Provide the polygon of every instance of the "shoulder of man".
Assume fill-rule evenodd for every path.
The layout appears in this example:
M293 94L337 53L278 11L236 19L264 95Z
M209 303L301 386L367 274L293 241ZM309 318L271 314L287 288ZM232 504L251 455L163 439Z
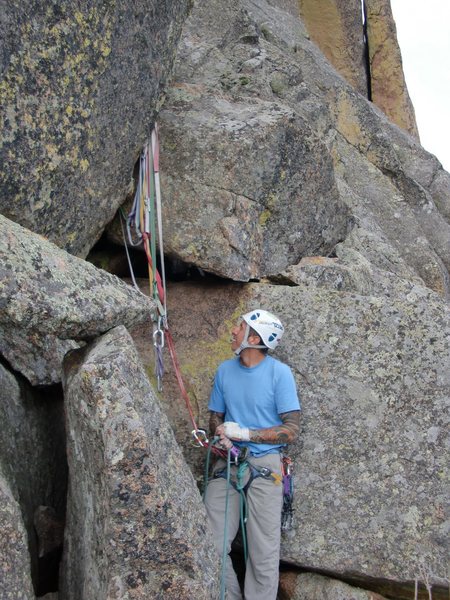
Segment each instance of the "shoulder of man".
M221 363L220 364L217 369L217 372L225 372L236 367L237 362L236 358L232 358L226 360Z
M268 358L273 362L274 368L279 370L282 371L290 370L290 369L289 365L277 358L272 355L268 355Z

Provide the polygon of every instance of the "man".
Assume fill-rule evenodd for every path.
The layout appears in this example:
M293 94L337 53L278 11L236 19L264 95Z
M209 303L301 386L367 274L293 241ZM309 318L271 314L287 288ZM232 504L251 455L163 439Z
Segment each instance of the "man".
M257 309L245 314L232 330L231 348L237 356L221 364L217 371L208 407L210 411L210 433L219 436L222 447L229 448L233 445L247 448L249 462L255 469L247 469L244 484L251 478L251 472L258 474L250 483L246 493L248 512L246 527L248 547L244 594L246 600L275 600L278 586L281 511L282 505L281 462L280 450L298 436L300 407L293 376L289 367L268 355L268 350L276 348L285 330L279 319L265 310ZM225 520L227 522L226 545L228 554L239 527L240 511L240 494L233 486L228 489L228 513L225 517L226 479L222 476L226 462L220 458L214 469L214 476L208 486L205 496L205 503L219 553L223 552ZM241 590L229 556L226 557L226 586L229 600L242 600ZM232 482L236 482L236 466L232 466Z

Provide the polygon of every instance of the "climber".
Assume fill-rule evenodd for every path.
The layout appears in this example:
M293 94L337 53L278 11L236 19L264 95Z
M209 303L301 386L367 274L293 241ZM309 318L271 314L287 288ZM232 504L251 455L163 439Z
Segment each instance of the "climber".
M285 330L279 319L265 310L257 309L243 315L238 323L232 330L231 347L237 357L221 363L217 371L208 407L210 411L210 433L219 437L222 447L229 448L233 445L246 449L248 468L242 483L246 488L247 511L246 534L248 544L248 557L245 577L244 596L246 600L276 600L278 585L282 494L281 477L281 450L297 437L299 429L300 405L292 372L288 366L268 355L268 350L276 349ZM242 593L229 556L232 542L239 528L240 516L240 494L237 488L238 466L231 466L231 487L223 474L227 463L220 458L215 465L205 496L205 504L215 538L216 547L222 554L224 546L224 532L226 523L226 587L229 600L242 600Z

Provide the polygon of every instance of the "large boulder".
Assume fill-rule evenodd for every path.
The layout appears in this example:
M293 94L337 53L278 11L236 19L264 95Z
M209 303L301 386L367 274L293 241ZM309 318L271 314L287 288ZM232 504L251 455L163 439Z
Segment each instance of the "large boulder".
M0 269L2 280L0 299L2 310L0 315L1 353L14 368L24 374L32 384L47 384L61 381L62 358L68 350L78 346L78 342L91 339L119 324L130 326L149 318L154 306L152 301L117 278L67 253L45 239L0 216L0 254L2 258Z
M67 486L67 470L65 454L65 436L62 395L59 387L34 390L23 378L14 375L0 364L0 421L2 425L2 434L0 438L0 461L3 466L3 471L21 511L21 521L26 530L31 569L28 575L32 577L37 593L42 587L44 580L55 576L55 569L51 575L41 559L45 553L39 550L35 526L35 512L41 504L51 508L60 522L64 521Z
M86 255L129 192L134 164L148 136L171 71L180 30L189 8L190 0L136 0L131 3L91 0L80 3L41 2L37 0L25 0L19 4L5 1L1 8L0 91L0 213L32 230L47 236L52 242L79 256Z
M216 283L205 287L194 283L174 284L169 288L169 317L187 386L192 392L193 406L201 425L207 423L206 403L218 362L230 356L230 329L237 316L258 305L278 313L287 329L278 355L293 368L303 403L303 421L300 439L291 449L296 468L295 528L283 541L282 559L303 569L322 570L362 585L377 582L379 592L405 600L411 597L414 579L426 569L433 573L434 597L442 597L448 551L445 510L448 469L445 446L450 396L450 308L440 296L423 286L406 280L395 286L389 273L370 272L371 279L378 279L374 293L365 279L365 292L355 292L355 284L360 285L359 267L353 271L347 266L352 278L336 285L336 277L309 277L298 286ZM180 406L169 368L164 390L164 403ZM180 440L187 427L174 419ZM196 465L191 449L187 448L186 453Z
M2 533L0 537L0 597L5 600L35 600L31 577L31 573L26 531L23 522L20 508L0 467L0 528Z
M350 242L358 244L355 248L376 267L409 270L438 293L449 296L450 234L449 216L450 180L435 157L424 151L416 140L390 122L384 114L343 80L309 39L302 22L286 11L278 0L234 0L225 4L214 0L207 3L197 2L184 28L172 83L160 116L162 145L161 171L165 201L165 241L167 253L222 276L241 281L275 275L309 255L332 255L336 245L352 235ZM378 247L386 249L380 257Z
M164 161L164 190L169 200L164 207L166 251L215 273L243 281L277 273L288 265L297 262L301 256L312 253L327 254L347 232L348 217L346 208L340 200L333 174L333 165L324 145L313 133L306 121L275 102L255 99L253 104L231 102L198 95L196 106L187 111L176 106L172 114L163 113L164 150L176 146L176 152L167 152Z
M207 4L197 3L186 25L179 48L174 81L160 117L162 141L162 177L164 196L169 199L163 208L166 226L164 236L167 252L210 272L243 281L276 273L308 254L327 254L347 233L349 222L348 210L337 191L332 158L322 140L290 103L283 100L287 87L301 84L302 76L300 66L289 49L280 49L265 39L255 18L247 12L245 3L235 1L225 4L214 1ZM299 37L303 31L300 21L290 14L280 10L276 14L299 29Z
M197 598L207 600L218 596L218 560L198 490L143 368L130 336L123 326L112 330L87 347L70 353L65 360L64 386L66 402L69 470L70 474L61 599L107 600L112 598L155 599L180 599Z

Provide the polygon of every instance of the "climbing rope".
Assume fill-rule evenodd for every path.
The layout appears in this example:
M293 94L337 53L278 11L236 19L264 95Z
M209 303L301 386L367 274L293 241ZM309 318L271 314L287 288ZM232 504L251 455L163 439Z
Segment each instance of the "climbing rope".
M227 453L226 482L225 511L222 556L221 581L220 600L225 600L226 596L226 570L228 551L227 547L228 537L228 513L229 495L231 484L231 469L230 448Z
M132 207L126 219L126 229L127 237L124 241L131 275L134 287L138 289L134 274L127 245L134 246L142 245L147 258L150 296L155 300L156 310L152 316L153 322L153 343L155 350L155 373L158 391L162 391L162 380L164 373L164 368L162 351L164 347L165 337L165 331L167 325L166 287L164 266L162 270L163 278L161 278L157 268L156 237L156 223L162 223L160 212L161 206L161 196L159 178L159 147L157 127L155 124L150 139L140 154L138 179ZM159 229L159 236L160 262L164 265L163 252L162 225ZM124 227L122 222L122 231L125 239Z
M133 286L141 293L135 277L128 247L142 246L147 257L149 285L149 292L156 305L156 310L152 316L153 324L153 343L155 350L155 373L158 391L162 391L162 382L164 374L163 349L167 346L180 392L187 408L192 426L192 436L194 445L207 448L211 445L213 452L223 458L227 457L227 451L218 447L216 442L210 444L205 430L198 427L188 392L184 383L172 335L169 328L167 314L167 296L164 253L162 218L162 207L159 170L160 149L157 123L140 155L137 184L131 209L127 217L121 208L120 214L123 238ZM231 454L234 462L238 453L237 449L233 447ZM157 267L158 258L156 249L159 246L159 259L161 275Z

